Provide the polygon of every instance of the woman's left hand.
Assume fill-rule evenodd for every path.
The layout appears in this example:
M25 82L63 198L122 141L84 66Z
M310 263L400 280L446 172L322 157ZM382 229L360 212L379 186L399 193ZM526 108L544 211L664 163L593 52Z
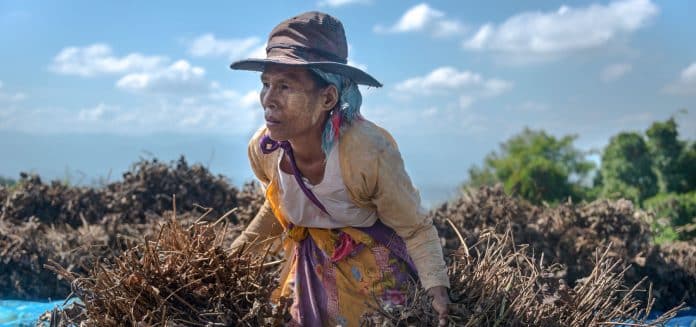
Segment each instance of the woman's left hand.
M447 288L443 286L436 286L431 288L427 291L429 295L433 298L432 305L435 310L438 314L439 320L439 326L447 326L448 309L450 302L449 297L447 293Z

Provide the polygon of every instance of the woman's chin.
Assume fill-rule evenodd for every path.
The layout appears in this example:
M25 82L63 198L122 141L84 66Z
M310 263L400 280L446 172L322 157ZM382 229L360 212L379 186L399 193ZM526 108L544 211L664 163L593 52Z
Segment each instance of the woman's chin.
M271 138L272 139L276 141L283 141L287 139L287 136L283 133L279 131L274 127L267 125L267 127L268 133Z

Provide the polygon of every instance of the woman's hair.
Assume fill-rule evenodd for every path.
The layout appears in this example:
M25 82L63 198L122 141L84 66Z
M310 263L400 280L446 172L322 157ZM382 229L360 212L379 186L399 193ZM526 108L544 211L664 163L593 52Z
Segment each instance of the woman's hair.
M327 72L317 68L310 68L311 71L319 77L321 81L317 81L318 86L323 87L330 85L334 85L337 89L339 97L337 104L330 112L322 134L322 149L327 158L336 141L340 138L340 136L353 121L361 119L360 109L362 102L362 96L357 84L349 78L345 77L341 75Z

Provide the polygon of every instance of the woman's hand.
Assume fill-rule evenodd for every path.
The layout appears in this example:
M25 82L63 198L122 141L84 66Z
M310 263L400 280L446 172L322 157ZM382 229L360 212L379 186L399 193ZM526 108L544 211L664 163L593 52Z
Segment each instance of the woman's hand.
M439 318L439 326L447 326L448 309L450 302L449 297L447 293L447 289L443 286L436 286L431 288L427 291L429 295L433 298L432 305L434 309L438 314Z

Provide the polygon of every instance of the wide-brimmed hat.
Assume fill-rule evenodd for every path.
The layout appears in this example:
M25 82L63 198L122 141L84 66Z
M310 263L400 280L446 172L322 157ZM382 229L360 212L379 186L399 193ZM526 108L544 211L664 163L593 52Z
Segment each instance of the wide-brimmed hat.
M230 67L237 70L264 71L265 66L270 63L296 66L315 67L327 72L340 74L352 79L355 83L378 87L383 85L373 77L360 69L347 64L348 48L344 29L342 23L337 19L325 13L315 12L305 12L282 22L273 29L269 36L266 49L266 59L260 59L252 58L233 62Z

